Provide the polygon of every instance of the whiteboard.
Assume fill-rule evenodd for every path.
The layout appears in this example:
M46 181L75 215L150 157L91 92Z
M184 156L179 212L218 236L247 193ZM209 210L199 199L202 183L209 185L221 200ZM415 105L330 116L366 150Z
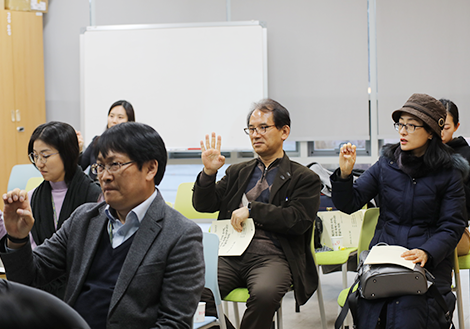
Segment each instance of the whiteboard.
M155 128L165 142L168 151L182 151L200 148L200 140L213 131L222 136L223 151L251 150L250 140L243 130L246 126L246 117L253 103L267 97L267 38L266 29L259 21L200 24L133 25L86 27L80 35L81 83L81 128L87 146L95 135L101 135L106 127L108 110L111 104L123 98L134 106L136 121L148 124Z

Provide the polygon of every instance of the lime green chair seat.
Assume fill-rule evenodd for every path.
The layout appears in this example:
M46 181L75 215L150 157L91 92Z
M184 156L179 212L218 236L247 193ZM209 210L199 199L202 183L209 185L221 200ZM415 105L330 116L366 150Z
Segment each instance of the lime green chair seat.
M236 302L246 302L247 300L250 296L247 288L237 288L233 290L226 296L224 298L225 301Z
M469 254L461 256L458 256L458 261L460 270L465 269L470 269L470 252Z
M349 248L345 248L344 250L334 251L328 251L316 253L316 260L318 265L335 265L347 263L348 260L351 253L357 250L357 248L353 247Z
M178 187L174 205L174 209L178 210L182 215L189 219L217 219L218 215L218 212L212 213L205 213L199 212L195 210L192 204L192 199L194 182L189 183L181 183Z
M234 307L233 308L236 322L234 327L239 328L240 326L240 320L237 303L246 303L246 302L250 296L247 288L234 288L228 295L223 298L224 301L229 302L233 302ZM283 329L282 322L282 299L278 310L276 312L277 329Z
M346 299L347 296L351 288L352 287L345 289L344 289L341 291L339 295L337 300L340 307L343 307L345 303ZM358 284L357 284L353 286L353 292L355 292L357 290L358 286Z

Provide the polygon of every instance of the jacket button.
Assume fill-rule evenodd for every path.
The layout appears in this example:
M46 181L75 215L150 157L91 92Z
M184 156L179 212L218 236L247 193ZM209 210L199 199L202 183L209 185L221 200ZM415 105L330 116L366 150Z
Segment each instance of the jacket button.
M291 176L290 172L285 173L288 174L286 175L290 177Z
M286 178L282 175L279 177L284 180Z
M393 164L395 162L391 161L390 160L390 164Z

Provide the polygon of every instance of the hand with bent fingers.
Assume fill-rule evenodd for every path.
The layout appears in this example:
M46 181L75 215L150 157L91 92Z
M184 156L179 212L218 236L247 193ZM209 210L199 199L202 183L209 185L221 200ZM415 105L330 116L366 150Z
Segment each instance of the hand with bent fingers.
M232 212L231 221L231 223L233 227L237 232L241 232L243 230L243 226L244 222L248 219L249 215L249 211L247 207L242 207Z
M341 178L346 179L352 172L354 165L356 161L356 146L351 144L352 143L347 143L341 147L339 157L339 162L341 173Z
M9 235L15 238L20 239L27 237L32 228L34 223L34 219L32 215L32 211L28 200L28 196L26 191L17 188L12 191L10 191L3 195L4 206L4 211L3 215L4 219L4 224L8 234ZM24 244L15 244L8 240L8 246L12 248L18 247Z
M212 175L216 174L218 170L225 164L225 157L221 155L220 148L221 150L221 136L217 136L216 140L216 134L213 132L211 135L211 139L209 142L209 135L206 135L205 142L205 146L203 141L200 142L201 148L201 153L202 151L201 157L204 167L204 172L208 175Z
M424 251L420 249L414 249L407 251L402 254L401 257L407 260L411 260L414 263L420 263L421 267L424 267L428 259L428 254Z

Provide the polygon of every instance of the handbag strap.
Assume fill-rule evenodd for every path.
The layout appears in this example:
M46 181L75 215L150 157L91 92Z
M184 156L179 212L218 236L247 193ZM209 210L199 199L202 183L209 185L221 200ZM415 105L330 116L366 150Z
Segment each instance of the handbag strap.
M359 290L353 291L355 286L360 282L359 278L357 278L350 288L344 304L339 315L338 316L335 322L335 329L340 329L346 317L349 310L350 310L353 318L353 324L354 322L353 328L356 328L357 318L357 303L359 296Z
M448 309L447 305L443 297L440 293L434 283L428 289L429 294L433 297L444 312L445 317L446 321L451 329L455 329L455 327L449 310Z

